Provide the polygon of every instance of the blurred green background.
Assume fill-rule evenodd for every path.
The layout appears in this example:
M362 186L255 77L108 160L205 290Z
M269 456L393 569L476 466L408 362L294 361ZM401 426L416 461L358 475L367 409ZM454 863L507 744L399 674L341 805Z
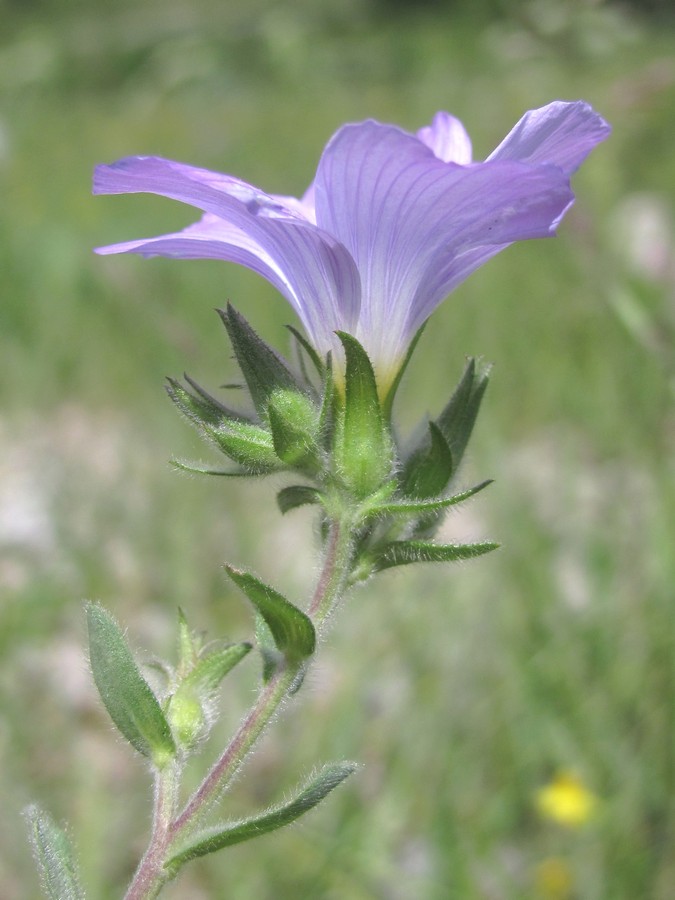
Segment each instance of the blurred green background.
M497 484L449 519L446 538L498 538L503 549L471 564L394 570L355 593L339 616L302 693L272 730L222 805L228 815L246 814L279 798L320 761L354 757L365 767L311 816L287 830L192 865L166 898L409 900L552 898L666 900L675 896L675 486L673 480L675 357L675 32L666 1L629 5L578 0L399 2L305 0L126 0L4 0L0 52L0 394L0 704L0 892L5 900L40 896L19 811L34 799L68 822L91 898L119 898L144 845L149 819L148 775L105 719L87 674L82 600L99 599L123 621L145 659L172 653L178 603L197 628L236 640L251 635L250 612L222 578L221 562L250 567L296 600L306 596L315 573L312 512L300 510L282 519L272 499L280 483L223 483L177 475L167 464L171 456L209 457L163 394L162 377L187 372L213 388L235 376L229 349L213 308L231 299L267 338L286 350L290 309L261 278L224 263L94 257L93 246L173 230L195 219L194 211L155 197L91 198L92 165L134 153L155 153L238 175L272 192L298 194L307 187L324 143L341 123L370 116L415 130L444 108L466 122L478 159L488 154L525 110L559 98L588 100L615 126L575 179L578 201L556 240L514 246L469 279L436 314L403 388L398 413L403 430L444 401L468 354L481 355L496 366L462 482L494 477ZM570 770L599 800L586 825L567 829L537 813L535 794L559 772ZM251 700L259 670L251 658L226 683L223 721L199 764L212 757Z

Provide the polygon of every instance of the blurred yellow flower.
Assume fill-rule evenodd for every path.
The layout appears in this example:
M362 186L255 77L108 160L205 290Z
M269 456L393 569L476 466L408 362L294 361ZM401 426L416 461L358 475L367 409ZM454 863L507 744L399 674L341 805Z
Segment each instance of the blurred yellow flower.
M550 857L545 859L537 866L535 874L535 887L537 895L548 900L566 900L572 895L573 881L571 870L564 859L557 857Z
M575 773L568 771L561 771L546 785L539 790L536 795L536 806L542 817L569 828L576 828L581 826L593 816L599 799L589 790Z

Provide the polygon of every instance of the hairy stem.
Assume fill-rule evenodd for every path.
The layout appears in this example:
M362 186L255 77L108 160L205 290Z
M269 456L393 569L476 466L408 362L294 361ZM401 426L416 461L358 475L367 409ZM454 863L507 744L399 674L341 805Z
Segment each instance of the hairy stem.
M254 705L244 719L228 745L180 813L176 815L177 789L176 771L172 769L172 781L161 772L157 777L155 797L155 819L151 841L124 900L154 900L164 885L175 874L166 869L166 864L178 847L181 841L199 822L223 793L270 722L276 715L297 679L298 671L283 667L276 672L262 688ZM322 625L339 600L348 578L351 559L351 537L349 525L336 519L330 524L322 569L307 612L320 635Z
M177 766L172 763L156 774L153 819L153 831L148 848L138 867L133 880L125 896L125 900L152 900L157 897L168 878L168 874L164 868L166 851L170 837L171 825L177 807L178 789L178 775Z

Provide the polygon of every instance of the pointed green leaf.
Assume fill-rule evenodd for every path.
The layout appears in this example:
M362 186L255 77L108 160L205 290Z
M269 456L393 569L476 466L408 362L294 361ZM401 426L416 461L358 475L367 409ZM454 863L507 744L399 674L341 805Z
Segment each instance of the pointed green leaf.
M97 604L89 604L87 608L90 660L94 679L102 700L113 721L125 738L142 754L152 760L158 768L162 768L175 754L176 750L171 731L157 698L140 672L129 649L122 632L112 616Z
M336 454L340 475L358 496L364 497L378 488L389 475L392 467L391 448L379 400L376 381L372 365L364 349L354 337L344 332L336 332L344 347L346 357L344 414Z
M24 814L29 825L31 842L39 870L44 893L51 900L84 900L85 895L81 886L72 848L66 832L56 824L50 815L34 804L25 810Z
M225 421L251 421L247 417L230 409L212 397L185 374L185 378L196 393L189 392L178 380L171 378L167 378L166 391L170 398L184 415L195 425L199 427L206 425L218 426Z
M292 326L288 325L286 327L291 333L299 345L305 352L312 362L319 376L323 377L324 371L324 365L319 355L314 348L300 332Z
M426 325L425 321L417 331L408 347L405 358L399 368L391 385L386 394L382 405L384 417L387 422L391 421L393 402L401 381Z
M306 485L294 485L283 488L279 491L276 498L280 511L284 514L300 506L310 504L316 504L321 502L321 492L316 488Z
M170 461L170 465L177 470L193 474L216 476L235 477L250 477L253 473L241 470L236 470L230 471L214 469L186 461L174 458Z
M252 649L252 644L248 642L239 642L209 653L198 660L192 670L183 681L178 690L185 686L198 692L207 694L215 691L223 679Z
M434 422L428 422L428 432L406 460L401 475L402 493L407 496L418 498L438 497L445 489L454 471L453 455L444 436Z
M238 822L216 826L193 836L189 845L179 849L166 865L170 871L175 872L186 862L224 848L274 831L294 821L317 805L357 768L356 764L348 762L325 766L293 800L266 813Z
M186 673L192 671L198 659L201 648L201 642L195 636L189 626L183 610L179 607L178 610L178 673L181 677Z
M333 441L333 436L336 414L336 393L333 372L332 354L329 352L326 358L326 362L323 379L323 390L319 417L318 432L321 437L323 447L326 451L330 451Z
M370 507L369 512L374 515L408 516L436 512L458 504L470 498L492 483L491 478L469 489L449 497L432 500L409 501L405 500L386 502Z
M443 545L421 540L411 540L407 541L396 541L384 546L375 561L374 571L380 571L391 567L420 562L449 562L474 558L489 552L499 547L497 543L488 541L469 544L449 544Z
M249 573L238 570L226 564L225 568L230 577L245 594L264 619L272 634L277 648L283 655L291 666L297 666L314 653L316 641L314 626L307 615L288 601L278 592Z
M239 365L248 386L254 406L261 417L265 419L268 399L274 389L300 390L301 388L285 360L260 338L245 319L236 311L232 305L228 304L227 309L218 311L226 328Z
M222 417L236 421L252 421L251 417L232 409L210 394L186 373L184 373L184 379L198 396L209 408L213 410L214 418L219 412ZM238 386L240 390L242 386Z
M482 399L489 381L489 368L477 370L475 358L470 358L460 381L450 400L436 420L436 423L443 434L453 455L455 470L458 468L473 429Z

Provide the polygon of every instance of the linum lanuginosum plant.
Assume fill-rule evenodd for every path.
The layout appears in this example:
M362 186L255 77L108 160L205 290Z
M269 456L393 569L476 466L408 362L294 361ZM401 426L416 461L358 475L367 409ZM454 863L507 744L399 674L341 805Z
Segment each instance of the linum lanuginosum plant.
M268 279L294 307L305 332L290 328L297 347L297 368L268 346L231 305L220 313L250 396L250 408L234 409L186 376L184 384L170 378L167 391L181 412L230 463L225 470L176 465L207 474L259 476L285 471L292 481L276 495L282 514L304 504L316 505L321 525L323 563L312 595L303 611L250 573L226 565L228 576L250 601L256 614L255 641L223 647L202 646L180 613L178 666L166 665L166 688L155 694L139 670L116 621L98 605L88 607L91 667L103 702L119 730L147 760L155 777L154 823L149 845L128 891L127 900L155 897L189 860L281 827L314 806L355 769L351 762L327 765L289 802L240 822L214 821L216 804L280 705L300 688L326 621L348 588L387 568L418 562L466 559L489 552L495 543L440 544L433 538L446 510L480 491L488 482L457 490L457 473L487 384L488 372L470 359L457 387L438 417L423 423L414 439L402 446L391 423L394 395L423 324L443 298L480 265L514 241L552 235L573 201L569 178L610 127L584 102L555 102L526 114L485 162L472 163L470 139L459 121L443 111L416 134L373 121L342 126L326 146L312 184L301 199L268 194L236 178L155 157L133 157L95 169L94 193L150 192L191 204L204 212L200 221L181 232L104 247L99 254L128 252L182 258L217 258L242 264ZM186 759L200 748L215 717L220 681L255 645L262 658L261 691L226 748L191 797L181 796L180 778ZM45 813L34 806L29 813L35 850L47 895L62 900L84 897L65 834Z

